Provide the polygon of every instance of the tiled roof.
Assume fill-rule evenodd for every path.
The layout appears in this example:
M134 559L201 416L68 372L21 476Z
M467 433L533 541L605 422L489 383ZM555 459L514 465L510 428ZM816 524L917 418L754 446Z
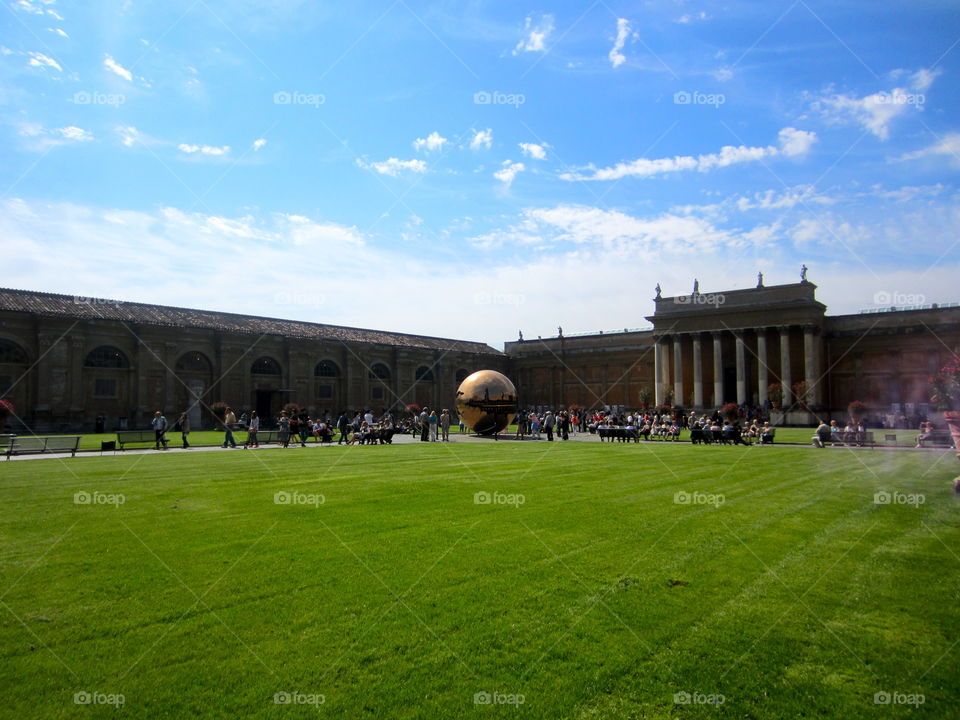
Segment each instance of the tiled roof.
M450 350L480 354L503 355L500 351L480 342L468 341L262 317L102 299L87 298L23 290L0 288L0 311L24 312L42 316L69 319L120 321L133 324L180 328L196 328L232 333L277 335L301 339L334 340L348 342L362 342L421 349Z

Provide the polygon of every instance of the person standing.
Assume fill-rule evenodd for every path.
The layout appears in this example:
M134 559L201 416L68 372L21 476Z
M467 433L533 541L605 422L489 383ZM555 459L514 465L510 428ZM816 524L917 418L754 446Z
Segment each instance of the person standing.
M432 410L429 415L430 441L433 442L438 442L438 418L436 410Z
M251 447L258 447L258 433L260 421L256 411L252 411L249 419L248 432L248 436L244 449Z
M306 442L311 432L311 424L309 416L306 411L302 411L299 417L300 424L299 429L300 442L302 447L306 447Z
M444 409L440 417L440 425L442 441L449 442L450 427L451 419L449 409Z
M547 436L547 440L553 442L553 430L556 423L556 419L552 412L548 410L546 413L543 424Z
M278 422L278 438L283 448L287 448L289 446L290 426L290 420L285 410L281 412Z
M167 449L167 441L165 437L165 433L167 428L167 421L160 410L157 410L151 424L155 433L156 449L160 451L161 447L165 450Z
M292 410L288 418L289 422L289 427L290 435L295 443L297 442L299 436L300 422L297 413Z
M342 411L337 421L337 429L340 434L338 441L338 445L345 443L349 444L348 432L349 422L346 411Z
M225 436L222 447L225 448L229 447L233 448L237 447L234 437L232 427L237 421L236 416L231 408L226 406L224 417L222 421L224 426Z
M190 420L186 411L180 415L178 422L182 437L182 443L183 449L189 449L188 436L190 433Z
M420 437L421 442L429 442L429 415L426 408L424 408L419 415L421 438Z

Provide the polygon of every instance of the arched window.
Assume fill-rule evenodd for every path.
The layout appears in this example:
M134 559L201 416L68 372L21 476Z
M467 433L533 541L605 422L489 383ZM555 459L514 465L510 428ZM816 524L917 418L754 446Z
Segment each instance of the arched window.
M28 362L26 353L21 346L9 340L4 339L0 339L0 363L21 364L25 364Z
M425 366L420 366L416 371L416 377L415 375L417 381L433 381L434 377L431 369Z
M464 369L457 369L455 376L455 380L458 384L463 382L470 374L468 370Z
M123 352L116 348L111 346L100 346L90 352L87 356L85 362L85 367L98 368L124 369L129 368L129 361Z
M197 352L188 352L180 357L176 364L176 371L181 372L188 372L207 373L211 372L212 365L209 360L203 353Z
M377 363L371 366L369 374L369 379L389 380L391 376L389 368L381 363Z
M251 367L251 373L259 375L281 375L281 369L277 361L270 357L264 356L255 361Z
M315 367L314 375L318 377L324 377L335 378L340 376L340 371L338 366L333 362L329 360L321 360Z

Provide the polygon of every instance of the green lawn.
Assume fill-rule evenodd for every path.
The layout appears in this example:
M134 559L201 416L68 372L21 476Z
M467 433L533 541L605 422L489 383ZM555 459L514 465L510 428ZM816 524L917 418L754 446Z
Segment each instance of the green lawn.
M98 703L122 694L126 717L537 718L634 718L959 717L960 684L960 504L949 484L960 468L954 453L800 448L693 447L687 444L522 443L413 445L224 453L166 454L0 463L0 627L2 718L115 717L114 707L77 707L75 693L94 693ZM880 491L898 492L895 505L873 502ZM890 693L891 705L875 705L876 693Z

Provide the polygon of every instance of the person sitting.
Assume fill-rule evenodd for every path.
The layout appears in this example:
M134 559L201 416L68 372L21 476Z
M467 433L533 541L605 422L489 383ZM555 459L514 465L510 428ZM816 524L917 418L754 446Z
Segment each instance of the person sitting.
M775 429L771 427L769 422L765 422L763 427L760 432L761 444L774 444Z
M934 424L928 421L920 424L920 433L917 437L915 447L918 448L922 447L925 440L930 440L933 434Z
M820 424L816 429L815 433L811 440L812 444L816 447L820 448L824 448L826 443L831 442L831 428L822 420Z
M735 444L734 433L734 428L730 421L726 421L722 428L721 442L724 444Z

